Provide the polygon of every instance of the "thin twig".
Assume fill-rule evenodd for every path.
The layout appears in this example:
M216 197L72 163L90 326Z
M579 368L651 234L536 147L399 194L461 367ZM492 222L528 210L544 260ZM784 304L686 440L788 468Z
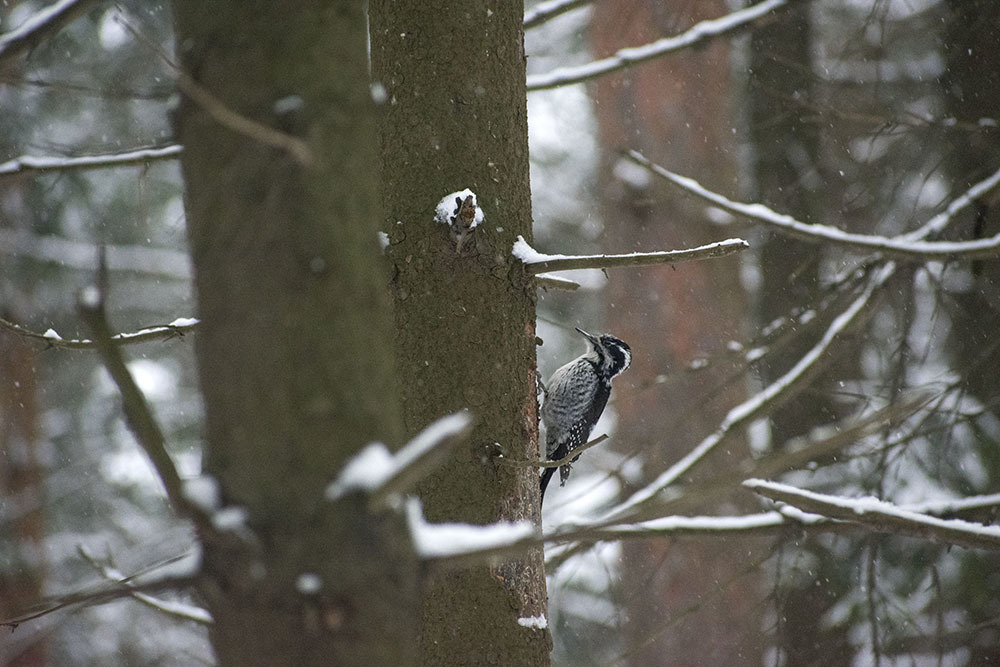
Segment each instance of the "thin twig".
M557 468L567 464L571 464L575 458L585 451L603 442L609 438L606 434L602 434L558 460L516 460L504 458L497 459L501 464L514 467L547 468Z

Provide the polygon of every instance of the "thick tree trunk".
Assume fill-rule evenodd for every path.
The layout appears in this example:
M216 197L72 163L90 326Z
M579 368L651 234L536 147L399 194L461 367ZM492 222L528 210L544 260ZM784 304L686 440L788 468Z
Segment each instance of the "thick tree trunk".
M202 327L195 342L208 425L205 470L220 481L225 503L246 508L250 533L227 547L210 540L205 546L205 591L214 617L213 642L220 663L233 665L406 664L415 655L416 566L404 524L397 515L369 516L355 497L334 505L323 501L323 490L348 458L371 440L399 443L402 433L394 373L386 266L378 244L378 144L368 78L364 3L360 1L216 2L175 1L178 50L185 73L226 108L219 113L211 100L192 101L190 85L174 120L184 149L182 160L189 234ZM233 118L248 119L305 143L310 155L307 161L260 139L259 131L233 130Z
M498 444L509 458L530 459L538 457L535 379L534 288L510 249L518 234L531 239L524 59L521 4L498 0L411 2L374 1L371 6L372 61L377 90L386 92L382 130L385 219L394 271L395 314L406 431L412 434L432 419L455 410L470 409L479 421L471 442L420 489L429 519L484 524L500 520L539 519L537 470L500 465L491 456ZM470 569L429 582L424 604L421 647L423 664L547 664L551 641L547 631L517 624L517 618L542 615L547 607L540 550L521 559ZM458 252L446 225L433 221L440 198L467 187L476 193L486 220Z

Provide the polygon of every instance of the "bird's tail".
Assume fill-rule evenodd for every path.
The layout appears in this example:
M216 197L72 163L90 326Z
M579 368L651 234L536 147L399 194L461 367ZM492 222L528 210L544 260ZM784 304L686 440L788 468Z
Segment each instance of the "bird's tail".
M544 495L549 482L551 478L556 470L553 466L548 468L544 468L540 480L540 504L544 502Z

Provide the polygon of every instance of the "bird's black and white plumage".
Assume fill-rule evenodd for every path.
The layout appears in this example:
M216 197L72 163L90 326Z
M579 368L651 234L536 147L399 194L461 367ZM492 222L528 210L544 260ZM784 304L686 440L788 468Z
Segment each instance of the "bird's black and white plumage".
M631 361L630 346L610 334L593 335L577 329L588 341L588 352L556 370L544 386L544 402L540 414L546 427L546 459L559 460L586 443L605 407L610 395L612 379L628 368ZM540 481L542 498L556 468L544 468ZM565 483L570 473L570 463L559 467L561 484Z

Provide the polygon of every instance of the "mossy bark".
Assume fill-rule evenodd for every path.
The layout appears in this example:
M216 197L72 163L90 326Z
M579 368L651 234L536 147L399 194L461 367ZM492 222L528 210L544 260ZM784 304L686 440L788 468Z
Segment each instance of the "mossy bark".
M539 519L537 470L501 465L494 456L498 446L509 458L528 459L538 457L535 382L534 288L522 265L510 253L517 236L531 237L522 5L498 0L405 2L376 0L370 4L373 75L386 94L381 126L385 223L389 241L405 429L411 434L436 417L459 409L471 409L478 421L472 440L419 489L429 520L485 524L500 520ZM423 607L421 657L424 664L547 664L550 645L548 631L519 626L517 618L544 614L547 605L540 549L519 559L465 570L429 581ZM439 199L466 187L474 190L486 218L459 252L447 225L433 221Z
M417 565L402 518L392 513L371 517L357 497L333 504L324 501L322 492L348 458L373 439L399 444L403 433L395 375L387 266L378 243L378 142L368 80L365 4L359 0L268 2L178 0L174 3L178 51L184 71L232 113L304 141L312 157L307 164L245 132L229 129L186 95L173 120L184 151L182 159L189 235L202 328L195 339L208 428L205 469L220 481L225 503L246 508L251 536L205 543L205 593L215 620L211 637L221 665L406 664L415 658ZM319 592L295 584L304 572L319 575Z

